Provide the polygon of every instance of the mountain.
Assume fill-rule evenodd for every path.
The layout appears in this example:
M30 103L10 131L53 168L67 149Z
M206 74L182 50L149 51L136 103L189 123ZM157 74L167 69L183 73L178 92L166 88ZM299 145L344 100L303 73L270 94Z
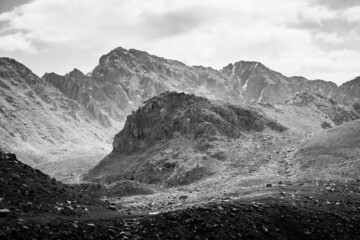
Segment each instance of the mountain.
M286 100L294 96L297 92L304 91L320 94L327 98L331 98L342 105L355 103L359 99L359 95L350 93L345 87L338 87L335 83L318 80L311 81L301 77L287 77L266 67L262 63L256 62L240 61L226 66L219 71L209 67L195 66L190 67L178 61L166 59L152 55L146 52L133 49L128 50L119 47L102 56L99 60L99 64L89 74L85 75L76 69L64 76L60 76L54 73L46 74L42 78L57 88L68 97L74 100L82 106L104 126L110 126L123 121L131 111L142 105L142 102L165 91L185 92L212 99L235 103L252 101L275 104L284 104Z
M142 51L131 49L127 50L119 47L100 57L98 65L87 75L76 68L63 76L53 73L46 73L41 79L24 66L14 60L3 58L0 63L1 119L1 135L0 144L10 151L14 152L22 159L29 159L29 164L34 165L60 179L76 178L85 170L90 168L100 159L109 152L112 137L122 128L127 116L151 98L167 91L183 92L236 105L250 104L268 114L281 120L283 125L289 127L298 133L317 131L319 125L333 126L356 118L360 111L360 105L356 90L357 83L356 79L339 87L333 83L320 80L310 81L302 77L287 77L257 62L240 61L229 65L218 71L209 67L195 66L188 66L178 61L161 58ZM338 103L334 105L326 101L322 107L319 102L305 106L295 106L297 95L303 91L315 97L319 94ZM72 174L64 176L61 172L68 172L70 166ZM291 125L290 121L297 122ZM354 116L353 111L358 112Z
M226 80L220 73L213 69L201 67L189 67L182 63L174 60L169 60L148 54L148 53L132 49L128 50L118 47L100 58L98 66L87 76L76 69L64 76L60 76L53 73L45 74L42 78L57 88L68 97L76 101L82 106L104 126L109 126L124 121L126 116L133 110L142 104L142 102L165 91L172 90L192 93L214 99L221 99L230 101L240 99L235 96L231 97L226 94L231 90L227 89Z
M188 66L178 61L161 58L138 50L118 48L100 58L99 63L92 72L85 74L76 68L64 76L49 72L40 78L23 65L12 59L0 57L0 239L179 239L354 239L359 235L360 213L359 162L360 102L358 96L358 78L339 87L333 83L320 80L310 81L302 77L287 77L266 67L262 63L241 61L227 66L219 71L201 66ZM78 183L83 180L89 183L71 185L63 184L43 173L39 169L65 182Z
M64 95L80 104L86 112L100 123L103 127L110 127L113 125L111 119L120 122L124 120L124 117L129 109L129 101L125 93L121 87L112 85L107 83L103 84L99 83L93 79L83 74L80 70L75 69L64 76L61 76L54 73L47 73L42 77L44 80L60 90Z
M96 155L99 157L106 153L109 148L108 142L113 132L103 127L95 121L85 112L84 112L79 104L63 95L59 90L37 76L26 67L20 63L10 58L0 58L0 144L2 148L17 154L21 160L33 166L50 161L56 161L66 159L70 160L82 156L87 156L91 159Z
M123 129L115 136L113 144L113 151L93 169L88 173L85 179L94 181L111 182L121 179L129 179L147 183L157 183L168 186L187 184L201 179L207 176L221 173L227 165L235 160L232 152L221 150L218 145L230 144L228 140L234 142L234 147L243 141L249 141L248 136L257 132L261 133L266 129L281 133L287 129L275 121L264 116L261 112L251 108L213 101L193 95L173 92L166 92L145 102L144 106L129 115Z
M249 173L261 176L263 181L269 178L282 178L283 172L282 163L291 156L288 154L272 157L274 152L289 152L288 149L293 149L307 136L324 128L331 127L360 118L356 113L338 106L334 100L305 92L301 92L291 99L281 108L268 104L239 104L235 105L183 93L171 92L165 92L144 102L144 105L128 116L123 129L114 137L113 146L113 151L96 166L86 174L84 179L90 181L108 183L124 180L133 180L149 184L159 184L163 186L172 186L190 184L205 179L214 181L219 177L233 171L237 172L237 176L247 178ZM278 170L264 176L263 169L276 165ZM244 168L248 170L243 172Z
M258 62L239 61L233 64L230 64L220 70L220 73L227 78L228 78L233 90L239 95L243 96L246 101L253 101L276 104L283 104L288 99L293 96L298 92L303 91L311 92L315 94L320 94L328 98L332 98L341 104L345 104L352 100L359 97L360 95L351 97L334 83L318 80L310 81L303 77L287 77L278 72L272 70Z

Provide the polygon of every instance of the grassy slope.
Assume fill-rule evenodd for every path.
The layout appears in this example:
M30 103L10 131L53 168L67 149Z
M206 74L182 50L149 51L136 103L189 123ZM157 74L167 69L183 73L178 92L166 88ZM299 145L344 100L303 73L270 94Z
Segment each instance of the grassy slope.
M298 150L294 157L294 160L296 164L296 169L300 178L324 179L337 178L342 179L357 178L360 170L360 120L347 123L328 130L321 131L300 145Z

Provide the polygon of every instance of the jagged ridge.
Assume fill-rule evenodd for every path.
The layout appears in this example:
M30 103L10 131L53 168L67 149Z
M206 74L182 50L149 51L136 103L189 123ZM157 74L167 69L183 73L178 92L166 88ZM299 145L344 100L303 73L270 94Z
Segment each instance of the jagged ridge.
M262 131L266 126L279 131L284 131L284 127L249 109L238 106L227 104L221 104L216 102L212 102L204 98L177 92L166 92L158 96L146 101L144 106L140 108L129 116L122 131L115 136L113 146L115 151L128 154L135 150L161 140L169 138L177 134L187 134L193 137L197 137L206 135L211 136L219 134L238 139L243 131Z

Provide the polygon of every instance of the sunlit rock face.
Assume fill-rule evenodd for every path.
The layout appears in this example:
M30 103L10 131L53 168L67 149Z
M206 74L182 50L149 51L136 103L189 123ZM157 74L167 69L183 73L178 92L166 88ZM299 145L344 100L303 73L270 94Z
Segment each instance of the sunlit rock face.
M58 160L64 157L69 158L67 152L71 151L73 156L91 152L88 148L100 153L103 153L108 146L107 142L113 130L104 130L109 123L106 118L102 119L100 115L97 116L102 125L93 117L90 111L85 111L81 104L74 100L78 95L78 89L71 84L67 84L67 82L55 81L57 78L54 77L54 82L62 83L61 87L74 97L70 98L63 94L59 89L43 79L40 78L24 65L13 59L7 58L0 58L0 146L8 151L16 153L19 158L32 166L46 162Z

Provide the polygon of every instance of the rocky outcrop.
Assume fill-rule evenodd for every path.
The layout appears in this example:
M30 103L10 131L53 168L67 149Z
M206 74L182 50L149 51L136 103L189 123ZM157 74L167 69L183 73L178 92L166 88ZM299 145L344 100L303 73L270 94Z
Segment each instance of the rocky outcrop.
M218 173L232 161L237 162L240 154L227 153L217 148L217 144L224 145L224 148L237 149L242 138L247 138L257 133L261 134L265 129L279 134L287 129L280 124L264 116L260 111L253 108L210 100L190 94L171 92L166 92L150 99L141 107L128 116L124 128L115 136L113 144L113 151L85 176L85 180L105 182L113 182L124 179L133 180L146 183L172 186L189 184L214 174ZM251 156L244 150L244 158ZM230 142L236 142L232 147ZM255 144L250 141L249 146ZM264 160L262 156L258 159Z
M339 125L343 123L355 120L360 118L358 114L353 111L355 109L350 109L344 106L339 106L337 102L330 98L326 98L319 94L315 94L303 91L295 94L295 96L291 98L286 101L287 104L302 107L313 107L318 110L322 111L324 113L333 121L335 125Z
M122 131L115 136L113 144L114 151L125 154L129 154L135 151L153 144L164 139L168 139L179 134L189 135L191 137L222 135L232 138L239 138L242 132L255 131L260 131L267 127L281 131L285 130L285 128L252 110L238 106L227 104L221 104L216 102L212 102L204 98L186 94L184 93L166 92L158 96L146 101L144 106L129 115Z

